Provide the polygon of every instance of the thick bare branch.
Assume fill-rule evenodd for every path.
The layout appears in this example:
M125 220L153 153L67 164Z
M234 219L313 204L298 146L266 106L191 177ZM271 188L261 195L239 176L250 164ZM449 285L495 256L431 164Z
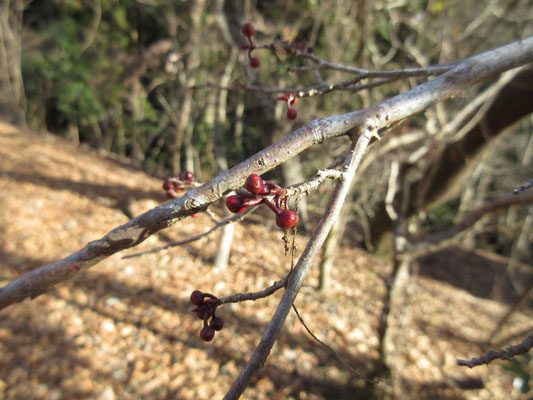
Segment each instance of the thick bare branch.
M407 92L396 96L377 105L345 114L315 120L201 186L189 192L184 196L149 211L114 229L101 239L90 242L82 249L63 259L41 267L19 278L0 289L0 309L29 297L33 298L49 290L56 284L76 276L80 270L87 269L117 252L137 245L153 234L194 213L201 212L228 192L242 186L248 176L252 173L261 174L281 164L307 148L325 141L345 134L354 128L358 131L384 130L393 124L423 111L427 108L459 93L465 88L499 73L528 63L533 62L533 36L484 53L468 58L446 73Z

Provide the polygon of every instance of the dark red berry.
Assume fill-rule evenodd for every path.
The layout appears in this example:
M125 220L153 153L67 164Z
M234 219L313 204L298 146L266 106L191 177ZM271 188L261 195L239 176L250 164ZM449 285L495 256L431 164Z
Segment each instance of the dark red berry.
M276 216L276 223L280 228L285 229L289 229L294 227L298 225L299 219L299 217L297 213L290 210L283 210L281 213Z
M243 34L249 38L250 38L255 35L255 31L251 23L247 23L242 26L241 31Z
M214 338L215 332L214 328L210 326L206 326L200 331L200 335L201 339L207 342L211 341Z
M191 181L194 179L194 175L193 172L189 171L185 171L184 174L184 180L187 181Z
M294 108L290 108L287 110L286 117L290 120L294 120L297 116L297 112Z
M229 210L234 213L241 213L245 211L246 207L243 203L240 197L236 195L231 195L233 196L229 196L226 200L226 205Z
M245 185L245 187L250 193L255 194L259 194L263 191L262 190L264 184L262 179L259 175L255 174L251 174L247 179Z
M167 178L165 178L162 186L163 190L168 191L172 186L172 182Z
M195 290L191 293L190 298L190 302L195 305L198 306L199 306L203 305L204 301L204 297L202 292L198 290Z
M193 218L198 218L199 216L199 214L197 213L193 214L190 216Z
M260 61L259 59L254 57L250 59L250 66L255 69L259 67L260 65Z
M210 320L209 324L215 331L219 331L223 328L224 324L224 320L222 318L218 317L215 317Z

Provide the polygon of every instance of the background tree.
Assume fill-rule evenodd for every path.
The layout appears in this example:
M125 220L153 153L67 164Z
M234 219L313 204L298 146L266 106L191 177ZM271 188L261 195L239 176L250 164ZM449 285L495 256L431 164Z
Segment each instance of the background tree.
M25 104L25 100L21 69L22 29L23 28L22 17L25 3L21 0L16 0L12 1L5 1L0 4L0 109L4 115L9 115L14 122L23 123L25 119L24 112Z

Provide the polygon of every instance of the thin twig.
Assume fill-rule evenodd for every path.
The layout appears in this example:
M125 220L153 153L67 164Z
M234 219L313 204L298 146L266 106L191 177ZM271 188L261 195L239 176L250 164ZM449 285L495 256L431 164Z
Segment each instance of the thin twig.
M533 193L529 193L519 197L510 195L504 196L485 204L473 211L469 213L459 222L448 228L416 242L410 243L405 250L409 257L419 257L444 247L456 236L470 227L488 213L497 212L512 206L529 204L533 203Z
M523 185L513 190L513 192L516 196L517 195L523 191L532 187L533 187L533 179Z
M380 379L373 380L369 378L360 372L355 369L346 362L340 356L333 348L322 341L314 334L306 324L300 314L295 304L293 304L293 308L300 322L306 330L311 337L322 346L328 350L332 355L354 374L358 377L362 379L371 384L376 384L380 382Z
M249 84L220 85L213 83L207 83L188 87L192 90L208 88L231 91L235 90L250 91L268 94L279 94L292 93L294 97L302 98L322 95L334 91L346 91L355 92L380 86L394 81L400 79L400 77L388 77L364 84L357 85L363 78L358 76L335 84L323 84L300 88L285 88L258 86Z
M275 282L270 286L263 290L258 292L240 293L217 299L219 304L234 303L246 301L254 301L258 299L267 297L273 294L277 291L285 286L285 280Z
M327 69L355 74L359 75L362 78L391 77L403 78L408 77L438 75L444 73L450 69L457 65L457 63L452 63L442 64L426 67L400 69L380 71L370 70L349 66L342 65L325 60L313 53L300 50L290 43L278 41L270 45L256 45L254 49L261 50L271 50L275 52L281 48L287 52L297 57L311 61L315 65L311 65L288 68L292 72L310 70L322 70Z
M290 187L285 190L284 194L289 197L293 196L297 196L303 194L308 194L312 191L318 189L319 186L329 179L334 180L338 180L342 179L344 175L343 171L338 170L334 169L327 169L323 170L317 170L316 174L311 178L299 184Z
M369 70L337 64L326 61L315 55L302 53L297 53L300 57L309 59L315 62L317 64L310 66L302 66L289 68L289 71L293 72L309 70L323 70L327 69L355 74L364 79L382 77L404 78L409 77L425 77L435 75L439 75L454 67L456 63L437 65L427 67L399 69L378 71Z
M524 341L517 345L512 345L508 347L503 350L494 351L490 351L484 354L479 357L472 358L471 360L467 360L457 359L457 365L462 366L467 366L470 368L481 365L489 363L496 359L509 360L516 356L524 354L530 351L533 346L533 334L530 334Z
M141 252L139 252L123 256L122 259L127 259L137 257L148 254L159 252L170 248L187 244L196 241L205 237L212 233L218 229L228 224L242 221L247 216L252 212L255 211L255 208L250 208L243 213L236 215L218 222L216 222L216 225L207 231L201 234L179 241L173 242L169 244Z

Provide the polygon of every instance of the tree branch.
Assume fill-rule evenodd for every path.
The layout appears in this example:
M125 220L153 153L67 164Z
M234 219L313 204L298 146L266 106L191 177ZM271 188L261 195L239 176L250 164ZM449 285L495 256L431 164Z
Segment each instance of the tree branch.
M513 190L513 193L516 195L520 194L520 192L521 192L532 187L533 187L533 179L532 179L519 187Z
M221 221L216 222L215 226L205 232L189 238L182 240L173 242L163 246L158 247L148 250L131 254L126 255L122 257L124 259L133 258L148 254L150 254L165 250L169 248L175 247L190 243L198 240L209 235L218 229L228 224L239 222L246 218L250 213L256 210L255 208L248 208L244 213L235 215L231 217L225 219Z
M524 340L524 341L517 345L512 345L503 350L494 351L490 351L484 354L479 357L472 358L471 360L467 360L457 359L457 365L462 366L467 366L470 368L481 365L489 363L496 359L509 360L516 356L524 354L530 351L533 346L533 333Z
M346 160L344 178L338 182L327 207L316 229L308 243L299 260L287 279L286 289L267 330L248 363L225 396L224 400L238 399L245 389L256 370L263 366L299 291L306 275L313 263L332 226L339 217L340 211L348 193L356 171L371 139L375 136L375 131L367 129L361 132L360 136Z
M254 301L258 299L267 297L271 295L280 289L285 286L285 280L275 282L270 286L263 290L258 292L239 293L221 298L217 299L219 304L234 303L246 301Z
M506 208L516 205L533 204L533 192L522 196L507 195L485 204L467 215L459 222L455 224L451 227L445 230L407 246L405 250L412 259L420 256L437 250L446 246L450 240L473 225L486 214L499 211Z
M202 211L225 194L243 185L247 177L253 173L262 174L283 163L311 146L345 134L354 128L358 131L366 131L385 130L393 124L423 111L427 108L460 93L464 88L502 72L533 61L533 37L530 37L466 59L444 74L413 89L371 107L340 115L315 120L199 187L179 198L148 211L111 231L101 239L90 242L83 248L65 258L39 268L13 281L0 289L0 309L21 301L29 297L33 298L49 290L57 283L73 278L82 270L89 268L117 252L137 245L153 234L191 215Z

